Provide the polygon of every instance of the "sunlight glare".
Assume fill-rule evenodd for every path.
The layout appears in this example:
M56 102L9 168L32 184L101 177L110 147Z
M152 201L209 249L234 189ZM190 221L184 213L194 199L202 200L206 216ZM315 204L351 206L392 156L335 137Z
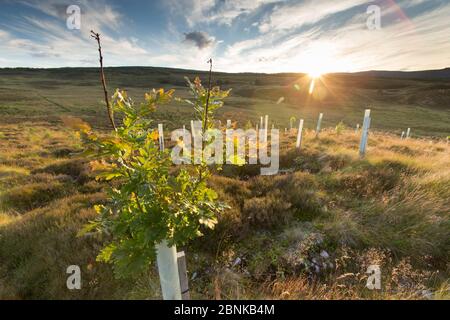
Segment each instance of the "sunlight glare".
M315 77L312 77L309 88L309 94L312 94L314 90L315 84Z

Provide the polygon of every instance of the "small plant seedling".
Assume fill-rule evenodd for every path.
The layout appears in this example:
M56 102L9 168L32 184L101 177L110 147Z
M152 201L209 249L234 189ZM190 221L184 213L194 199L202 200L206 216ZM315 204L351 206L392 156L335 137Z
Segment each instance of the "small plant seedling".
M343 121L341 121L336 125L335 130L335 131L337 135L341 135L346 128L345 123L344 125Z

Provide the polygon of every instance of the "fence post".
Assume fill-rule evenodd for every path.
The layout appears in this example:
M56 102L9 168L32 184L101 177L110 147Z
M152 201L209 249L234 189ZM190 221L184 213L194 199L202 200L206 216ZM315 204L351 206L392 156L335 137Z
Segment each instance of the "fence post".
M402 131L401 135L401 139L402 141L405 135L405 131Z
M410 138L410 134L411 130L410 128L407 128L406 137L406 139Z
M370 109L366 109L365 112L361 138L360 144L359 151L360 156L362 157L364 156L366 152L367 140L368 136L368 132L370 125L371 118L370 117Z
M232 123L231 120L227 120L227 124L226 125L227 129L231 128Z
M181 300L181 296L180 281L178 269L176 246L168 247L167 240L163 240L162 242L156 245L158 270L162 292L163 298L165 300Z
M186 261L186 257L184 251L181 251L177 253L177 257L178 269L180 281L180 286L181 290L182 300L190 300L189 288L188 281L187 270Z
M357 133L360 127L359 122L356 126L355 133Z
M300 148L302 139L302 133L304 121L304 119L300 119L298 131L297 135L296 148Z
M323 113L320 113L319 116L316 129L316 136L317 138L321 129L321 124L323 116Z

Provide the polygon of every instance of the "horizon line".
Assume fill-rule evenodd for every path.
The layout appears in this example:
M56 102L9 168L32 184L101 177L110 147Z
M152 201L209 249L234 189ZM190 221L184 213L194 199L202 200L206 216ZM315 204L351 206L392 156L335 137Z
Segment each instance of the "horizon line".
M342 71L330 72L322 74L322 76L327 75L350 74L357 74L373 72L389 72L406 73L429 72L434 72L448 70L450 71L450 67L446 67L437 69L411 70L381 70L376 69L360 71L356 71L350 72ZM60 67L0 67L0 70L13 69L20 69L43 70L72 69L93 69L100 68L97 66L78 66L74 67L70 66L62 66ZM181 68L158 66L141 66L137 65L131 66L105 66L104 69L119 68L142 68L165 69L178 70L200 72L208 72L208 70L193 69ZM236 74L262 74L266 75L293 74L303 74L307 76L308 72L294 72L296 71L288 72L249 72L245 71L239 72L213 71L213 73Z

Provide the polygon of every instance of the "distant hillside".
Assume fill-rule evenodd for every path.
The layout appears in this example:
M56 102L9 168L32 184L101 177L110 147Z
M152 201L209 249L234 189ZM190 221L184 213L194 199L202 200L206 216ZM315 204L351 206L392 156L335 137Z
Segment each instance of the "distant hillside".
M378 71L328 74L316 80L313 94L309 93L311 80L307 75L299 73L282 73L274 74L213 72L213 84L232 90L224 108L218 113L218 120L236 119L242 125L250 121L258 121L261 115L268 114L273 123L281 128L289 127L289 120L292 116L305 119L305 128L314 128L319 112L324 112L324 126L333 127L341 121L352 127L359 123L366 107L370 106L373 112L372 128L394 132L400 134L406 128L411 127L415 135L447 137L450 132L450 69L414 72ZM98 68L65 68L45 69L12 68L0 70L0 118L2 123L17 123L25 120L58 122L61 114L82 116L100 127L108 124L103 122L102 90L100 85ZM117 88L128 90L131 96L137 100L142 99L144 93L152 88L175 89L179 97L189 97L185 77L192 79L198 75L203 82L207 81L207 71L202 71L149 67L107 67L105 71L110 95ZM161 109L157 115L165 125L174 128L187 124L192 115L187 107L179 103L174 103Z
M344 76L361 76L365 77L401 79L422 80L446 80L450 79L450 67L442 69L436 70L408 71L397 71L375 70L350 73L333 73L329 75ZM130 67L107 67L106 69L140 74L144 72L154 73L163 75L168 73L175 74L199 74L197 75L207 74L207 72L198 70L158 67L150 67L132 66ZM58 74L67 73L75 74L81 72L96 72L99 70L95 67L77 68L52 68L48 69L40 68L0 68L0 74L5 75L12 74L10 75L26 74L29 72L45 71ZM217 75L232 75L244 77L273 77L277 78L282 77L295 77L307 75L303 73L260 73L244 72L240 73L214 72Z
M444 68L446 69L435 70L413 71L370 71L353 73L353 75L361 75L375 77L391 78L410 79L417 79L430 80L437 79L435 80L442 79L450 79L450 68Z

